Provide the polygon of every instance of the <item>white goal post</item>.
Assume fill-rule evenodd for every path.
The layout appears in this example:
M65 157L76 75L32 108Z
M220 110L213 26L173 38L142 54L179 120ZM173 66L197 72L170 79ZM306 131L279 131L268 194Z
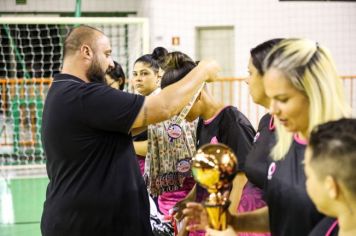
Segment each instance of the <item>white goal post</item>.
M77 25L85 24L97 28L110 38L113 58L121 64L127 77L132 68L134 61L140 56L149 52L149 23L147 18L131 17L82 17L78 18L72 17L0 17L0 166L18 164L34 164L45 161L45 155L42 148L41 133L42 111L45 97L53 75L59 72L62 64L62 52L64 39L70 29Z

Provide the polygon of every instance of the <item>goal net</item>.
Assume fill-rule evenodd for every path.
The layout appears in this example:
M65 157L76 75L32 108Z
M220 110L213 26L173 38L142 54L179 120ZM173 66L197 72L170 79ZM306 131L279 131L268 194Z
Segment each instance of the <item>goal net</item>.
M148 52L148 22L146 18L101 18L43 17L13 17L9 18L0 18L0 166L5 165L30 164L41 163L46 160L41 141L41 133L42 111L46 95L52 80L52 76L60 71L62 60L62 51L64 38L72 27L81 24L86 24L101 30L111 39L113 59L120 63L127 75L135 59Z

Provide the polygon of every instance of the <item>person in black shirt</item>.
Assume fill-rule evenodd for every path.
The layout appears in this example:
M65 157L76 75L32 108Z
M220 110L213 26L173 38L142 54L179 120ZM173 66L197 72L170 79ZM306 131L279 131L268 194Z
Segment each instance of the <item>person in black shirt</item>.
M271 100L270 113L276 117L275 121L277 134L277 141L272 151L272 158L270 162L266 178L265 191L266 201L268 206L255 211L231 217L231 224L238 232L259 232L269 230L272 235L285 236L293 236L308 235L315 226L325 217L318 212L306 192L304 170L303 166L305 149L311 130L317 125L336 119L350 115L350 108L346 103L342 82L338 76L332 59L328 50L317 43L304 39L286 39L277 44L268 55L264 62L264 68L265 74L263 80L266 93ZM190 203L184 213L198 222L188 227L192 229L206 227L206 222L200 222L205 213L200 205Z
M42 138L47 159L47 169L49 180L41 222L41 231L43 236L98 235L152 235L152 230L150 225L149 206L147 191L136 160L132 142L131 133L135 133L139 129L153 123L165 120L177 113L185 106L204 81L215 79L219 68L214 61L205 61L183 79L180 83L168 87L156 96L148 97L126 93L112 88L106 85L104 79L105 74L114 66L111 54L111 48L109 40L100 30L87 26L80 26L71 30L64 42L63 68L60 74L55 75L46 99L43 113L42 132Z
M243 197L249 198L249 202L253 201L255 204L243 204L239 205L239 208L247 208L243 211L249 211L263 207L267 204L263 201L262 191L267 174L268 162L270 151L274 143L274 129L273 120L270 114L268 113L262 117L259 123L258 129L253 141L254 143L245 160L245 171L248 181L245 186L245 193ZM262 43L250 50L250 58L248 68L250 76L246 82L248 83L251 96L254 102L268 109L270 104L270 100L265 92L262 79L264 74L263 67L263 60L274 45L275 45L283 39L273 39ZM237 184L241 184L238 181ZM248 235L246 232L244 235Z
M268 162L270 151L275 142L273 119L271 115L267 112L261 119L259 123L257 132L254 139L254 143L251 150L246 157L245 171L248 181L245 185L241 203L247 202L250 204L239 204L238 208L239 212L245 212L250 211L264 207L266 204L263 198L263 194L262 189L264 188L265 178L267 174ZM254 102L268 109L270 105L270 100L266 94L264 89L263 80L264 71L263 70L263 61L267 54L273 47L275 45L283 39L273 39L262 43L250 50L250 57L248 67L249 77L246 81L249 86L250 94ZM243 236L254 235L271 235L268 233L262 234L250 233L244 233ZM238 181L237 184L241 184Z
M277 133L277 142L272 152L273 161L270 163L265 187L270 229L273 235L307 235L318 223L324 216L319 213L306 193L304 168L303 167L305 149L311 131L315 126L328 121L350 115L350 109L345 99L342 82L338 76L331 56L326 48L313 41L304 39L289 39L283 41L276 47L272 51L265 60L264 67L266 71L264 78L266 93L271 99L271 113L276 117Z
M261 119L259 123L257 132L254 139L254 143L251 150L246 158L245 170L248 181L245 187L247 193L246 196L253 194L254 198L249 198L254 200L255 208L249 208L250 204L248 203L245 211L250 211L264 207L267 204L263 198L263 190L267 174L268 164L270 157L270 152L275 142L273 118L268 112ZM254 102L268 109L270 105L270 98L266 95L263 83L263 77L264 73L263 68L263 61L266 56L275 45L283 39L273 39L262 43L250 50L250 58L248 66L248 70L250 75L246 82L248 82L250 94ZM249 233L245 233L242 235L249 235ZM251 235L258 235L255 233L251 233ZM265 233L265 235L270 235L269 233Z
M310 232L310 236L327 235L325 236L338 235L346 236L356 235L356 161L356 119L340 119L340 120L329 122L316 127L311 133L305 157L305 168L307 192L319 211L333 218L327 218Z
M254 139L254 144L246 159L245 169L247 178L251 184L256 186L261 190L263 189L267 174L268 164L268 159L272 148L275 142L273 118L268 112L261 119L259 123L257 132ZM250 50L250 58L248 66L249 75L250 75L246 82L248 82L250 94L254 102L268 109L270 106L270 98L266 95L263 83L263 77L264 73L263 68L263 61L273 47L283 39L271 39L260 44Z
M258 126L258 129L253 141L254 143L251 150L248 154L245 161L245 172L248 179L245 188L249 191L245 196L253 194L253 198L249 197L254 201L256 208L260 208L266 205L263 199L262 192L267 174L269 155L275 141L273 119L271 115L267 112L261 119ZM270 99L266 94L264 89L263 80L264 71L263 70L263 60L269 52L276 44L283 39L271 39L260 44L250 50L250 57L248 67L249 77L246 81L249 86L250 95L255 103L269 109L270 103ZM250 204L243 204L249 208L244 211L253 210ZM243 205L239 206L243 208ZM244 235L248 235L246 232ZM258 235L263 235L262 233Z
M238 158L239 167L239 171L244 171L245 158L251 148L252 141L255 134L255 130L247 118L236 108L232 106L226 106L217 101L208 91L205 86L201 91L191 108L185 119L190 122L191 122L199 118L197 129L197 148L198 148L207 143L224 143L232 149ZM192 61L187 60L183 53L179 52L168 53L167 65L163 79L162 77L161 87L164 88L179 81L197 65Z
M238 160L238 174L234 182L239 184L233 185L232 194L234 204L232 204L231 209L233 212L237 212L237 207L244 195L243 191L245 180L244 169L245 159L251 148L253 139L255 133L254 129L249 121L236 107L230 106L226 106L217 101L205 88L203 88L185 118L189 123L199 118L197 129L197 148L208 143L222 143L230 147L234 152ZM163 88L182 79L186 74L197 65L184 54L180 52L174 52L168 54L167 64L165 73L162 79L161 86ZM198 185L192 191L197 193L196 201L202 201L208 193ZM182 206L193 194L192 192L187 198L177 204ZM246 202L251 199L244 198Z
M320 221L318 223L308 235L309 236L338 236L339 234L339 224L337 219L335 218L329 217L325 217ZM352 235L356 235L354 234L349 234Z

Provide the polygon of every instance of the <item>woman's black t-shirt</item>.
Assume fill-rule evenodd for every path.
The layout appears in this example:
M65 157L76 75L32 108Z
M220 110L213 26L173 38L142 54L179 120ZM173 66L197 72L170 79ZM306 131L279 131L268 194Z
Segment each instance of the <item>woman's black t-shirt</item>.
M238 171L244 171L246 157L250 150L251 150L253 139L255 135L255 131L249 120L236 108L232 106L227 106L221 110L221 112L214 117L206 121L199 119L197 130L197 148L198 148L205 144L212 143L222 143L230 147L234 152L238 160Z
M338 222L335 218L327 217L325 217L316 225L312 231L308 236L338 236L339 229Z
M271 161L268 168L267 177L265 188L266 200L269 210L270 224L270 228L272 235L281 236L297 236L308 235L324 216L318 212L316 208L307 194L305 183L306 179L303 165L306 143L304 143L295 136L290 148L284 159L279 161Z
M261 189L263 190L266 179L267 174L268 164L271 160L269 156L275 142L275 137L272 117L270 114L266 114L261 118L257 132L254 139L254 143L251 150L246 158L245 167L245 172L247 177L250 182Z

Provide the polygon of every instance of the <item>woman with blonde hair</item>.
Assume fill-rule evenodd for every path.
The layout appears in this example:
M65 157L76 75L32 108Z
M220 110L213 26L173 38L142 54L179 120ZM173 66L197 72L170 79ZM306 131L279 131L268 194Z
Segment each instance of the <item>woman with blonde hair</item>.
M264 190L267 206L258 210L231 217L231 225L239 232L262 232L270 230L272 235L285 236L293 236L306 235L325 217L317 211L307 194L305 184L306 179L303 168L304 152L311 130L317 125L351 115L350 109L345 100L342 80L338 77L332 57L327 49L315 42L304 39L285 39L275 46L264 61L264 84L266 93L271 100L271 114L275 117L277 141L272 151L272 159L269 164ZM199 220L205 214L201 205L190 203L184 213L200 223L190 225L191 229L206 227L207 223Z

